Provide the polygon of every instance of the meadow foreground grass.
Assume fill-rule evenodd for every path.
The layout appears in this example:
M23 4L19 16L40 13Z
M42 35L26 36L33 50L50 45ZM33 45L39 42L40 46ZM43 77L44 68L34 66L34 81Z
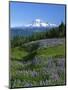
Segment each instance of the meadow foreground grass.
M23 47L19 48L21 47L18 47L12 48L11 52L11 56L10 71L11 78L10 79L11 86L10 86L11 88L24 87L40 86L58 85L65 85L65 44L63 41L64 44L60 44L56 45L49 47L51 46L45 47L46 46L39 48L39 46L38 45L34 45L34 44L27 46L27 49L26 49ZM32 51L29 51L29 49L30 49ZM29 48L34 48L32 49ZM34 49L35 48L35 51Z

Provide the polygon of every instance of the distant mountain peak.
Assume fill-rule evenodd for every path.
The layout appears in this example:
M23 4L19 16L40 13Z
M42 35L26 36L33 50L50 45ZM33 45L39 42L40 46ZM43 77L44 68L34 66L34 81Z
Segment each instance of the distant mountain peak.
M31 24L28 24L24 26L27 27L56 27L58 25L54 24L51 23L50 25L48 22L42 22L44 21L40 19L37 19L33 20Z
M36 22L41 22L41 19L35 19Z

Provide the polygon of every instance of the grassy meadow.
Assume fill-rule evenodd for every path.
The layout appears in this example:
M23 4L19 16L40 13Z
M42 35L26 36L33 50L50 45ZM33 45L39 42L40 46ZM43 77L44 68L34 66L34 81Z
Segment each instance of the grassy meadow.
M43 86L60 85L65 85L66 83L65 72L66 74L65 69L66 71L65 66L65 36L64 27L62 30L62 23L60 28L59 26L60 29L57 30L57 33L55 29L52 29L52 33L51 31L43 33L39 33L37 38L37 34L27 38L28 37L19 37L15 38L12 40L11 41L11 48L10 52L11 50L10 61L10 83L9 81L10 88L27 87ZM53 34L56 33L55 35Z

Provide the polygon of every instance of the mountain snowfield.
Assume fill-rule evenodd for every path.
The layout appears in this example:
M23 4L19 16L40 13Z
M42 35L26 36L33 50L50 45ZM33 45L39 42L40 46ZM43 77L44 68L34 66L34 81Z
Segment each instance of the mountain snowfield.
M59 26L55 24L51 24L44 22L45 21L38 19L34 19L36 20L33 20L31 24L24 25L20 27L17 27L11 28L11 33L12 37L17 36L29 36L33 34L33 33L40 32L47 32L45 31L50 30L50 28L56 27Z
M41 21L43 20L37 19L36 19L30 24L24 25L24 27L46 27L44 28L49 27L57 27L57 25L55 24L49 23L51 24Z

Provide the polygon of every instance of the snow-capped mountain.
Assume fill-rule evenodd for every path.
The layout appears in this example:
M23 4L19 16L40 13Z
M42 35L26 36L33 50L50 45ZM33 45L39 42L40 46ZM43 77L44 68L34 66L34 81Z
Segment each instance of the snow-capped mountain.
M57 25L55 24L49 23L51 24L41 21L43 20L37 19L35 19L31 24L23 25L26 27L38 27L36 28L45 27L43 28L50 27L57 27Z
M41 32L45 32L49 30L53 27L57 27L57 25L55 24L51 24L50 22L50 24L43 21L39 19L36 19L32 21L32 23L25 25L24 25L20 27L11 28L12 34L14 36L19 35L28 36L34 34L32 33Z

